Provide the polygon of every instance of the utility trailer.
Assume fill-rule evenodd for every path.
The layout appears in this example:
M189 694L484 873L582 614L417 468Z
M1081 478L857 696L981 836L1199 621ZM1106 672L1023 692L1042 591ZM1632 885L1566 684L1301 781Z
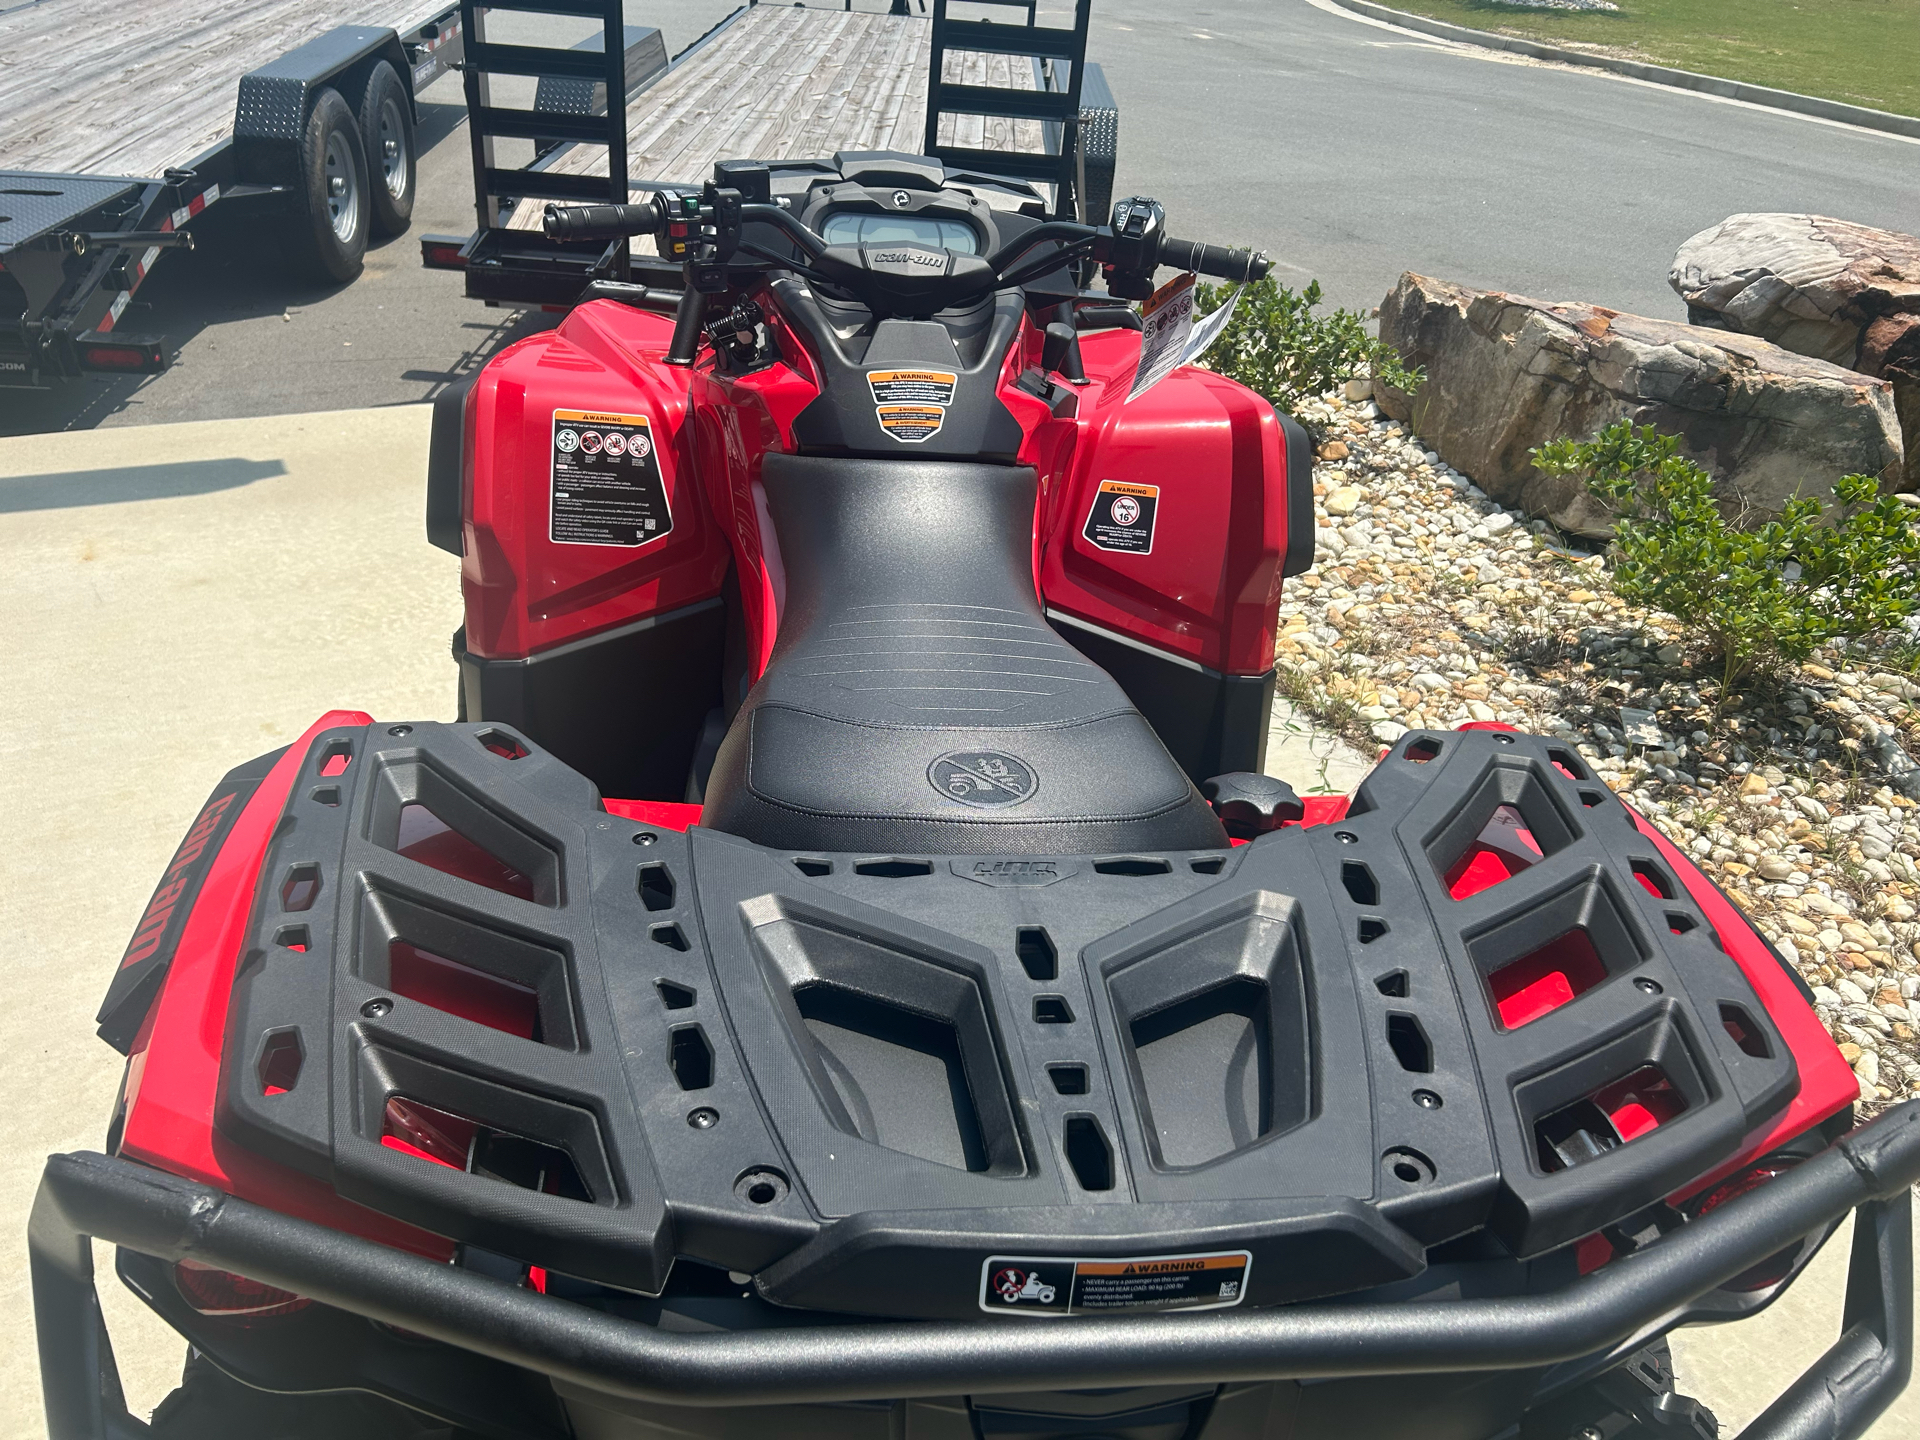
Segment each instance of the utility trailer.
M414 95L460 61L458 7L446 0L33 0L0 4L0 314L0 386L42 387L89 372L158 373L170 362L164 337L117 330L129 302L165 250L193 246L188 223L213 203L246 195L282 195L283 245L315 276L343 282L357 276L369 234L401 234L408 226L415 188Z
M1076 0L1072 27L1038 24L1034 0L952 0L932 0L930 13L854 11L850 6L745 3L658 72L638 77L630 60L623 75L604 42L572 50L493 43L486 38L484 10L508 10L598 18L608 39L622 32L622 0L518 0L486 7L464 0L465 78L476 193L476 228L469 236L422 235L423 264L465 273L466 294L491 304L562 308L637 280L662 290L682 288L681 266L628 245L550 239L541 231L545 202L626 203L634 191L667 185L697 188L725 161L755 161L788 171L842 152L901 152L938 159L952 178L979 185L999 205L1049 217L1103 223L1111 207L1119 112L1099 66L1084 59L1092 0ZM616 98L593 115L529 112L495 104L490 81L496 75L597 81L597 93ZM526 167L504 166L496 145L501 139L532 140L537 157Z

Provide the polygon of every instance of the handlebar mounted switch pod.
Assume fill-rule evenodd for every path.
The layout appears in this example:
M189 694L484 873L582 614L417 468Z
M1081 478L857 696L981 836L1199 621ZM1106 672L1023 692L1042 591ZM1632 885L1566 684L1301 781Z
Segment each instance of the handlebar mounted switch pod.
M1110 220L1111 236L1103 268L1108 293L1121 298L1142 301L1151 298L1154 290L1154 273L1160 262L1160 247L1166 233L1164 207L1152 198L1130 197L1115 203Z

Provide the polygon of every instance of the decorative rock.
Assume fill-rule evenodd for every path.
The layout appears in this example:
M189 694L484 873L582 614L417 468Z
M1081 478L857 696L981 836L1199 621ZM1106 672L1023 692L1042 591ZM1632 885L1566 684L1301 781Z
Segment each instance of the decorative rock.
M1741 213L1689 238L1677 252L1668 281L1688 305L1690 320L1764 338L1783 348L1891 379L1905 439L1907 489L1920 488L1920 238L1808 214Z
M1768 856L1760 859L1755 868L1762 879L1774 882L1785 882L1793 871L1793 866L1783 858L1776 856Z
M1718 491L1732 501L1775 511L1794 494L1816 492L1849 472L1901 477L1905 457L1890 384L1744 336L1577 304L1553 304L1460 286L1407 273L1380 307L1380 335L1428 373L1420 393L1421 437L1450 464L1466 471L1503 504L1545 517L1565 529L1599 537L1611 532L1611 517L1578 481L1543 475L1530 465L1530 448L1562 435L1587 436L1622 417L1681 435L1687 452L1714 474ZM1378 396L1398 419L1412 416L1413 397L1381 385Z
M1338 516L1352 515L1364 500L1365 492L1358 487L1349 485L1335 489L1326 497L1324 508L1328 514Z

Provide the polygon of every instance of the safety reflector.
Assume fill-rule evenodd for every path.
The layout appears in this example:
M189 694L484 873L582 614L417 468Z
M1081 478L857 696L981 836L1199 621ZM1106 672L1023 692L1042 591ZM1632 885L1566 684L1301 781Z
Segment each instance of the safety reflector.
M182 1296L193 1309L202 1315L248 1322L295 1313L313 1304L309 1298L191 1260L177 1262L174 1272L176 1284Z

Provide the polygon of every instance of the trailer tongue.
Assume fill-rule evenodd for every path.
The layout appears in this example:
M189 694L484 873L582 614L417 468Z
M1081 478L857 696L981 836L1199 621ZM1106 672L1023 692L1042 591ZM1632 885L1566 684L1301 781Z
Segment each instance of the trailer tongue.
M192 4L177 0L111 6L92 0L47 0L0 10L0 46L10 60L0 75L0 386L42 387L89 372L156 373L171 360L165 339L121 327L136 292L169 250L192 247L190 223L211 205L244 197L277 196L280 245L310 272L335 283L357 276L369 234L397 234L407 227L414 191L413 96L459 60L460 38L450 0L272 0L259 4Z

